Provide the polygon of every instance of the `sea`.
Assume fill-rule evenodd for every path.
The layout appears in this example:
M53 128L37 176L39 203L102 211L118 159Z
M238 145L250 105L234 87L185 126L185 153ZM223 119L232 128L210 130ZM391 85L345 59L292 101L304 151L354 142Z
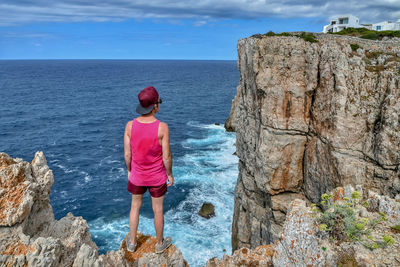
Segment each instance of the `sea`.
M155 86L163 100L157 118L169 124L175 184L169 188L164 202L165 225L164 236L172 236L174 246L179 247L190 266L203 266L208 259L231 253L231 229L234 201L234 189L238 173L238 160L235 154L235 134L226 132L223 125L229 114L239 78L236 61L147 60L2 60L0 64L0 151L31 162L36 151L43 151L55 178L50 199L56 219L60 219L70 212L87 220L90 227L90 232L101 253L111 250L118 250L123 239L129 231L130 194L127 190L128 178L123 156L123 136L126 123L136 117L135 108L138 102L137 97L140 90L148 86ZM139 232L155 235L150 195L146 192L140 213ZM215 205L215 217L206 219L199 216L198 212L205 201Z

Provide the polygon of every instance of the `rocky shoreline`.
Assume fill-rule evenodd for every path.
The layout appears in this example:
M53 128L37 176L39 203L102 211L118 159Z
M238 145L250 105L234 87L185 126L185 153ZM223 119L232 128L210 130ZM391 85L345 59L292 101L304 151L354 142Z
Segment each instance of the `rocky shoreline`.
M70 213L59 220L55 220L49 198L54 179L52 171L48 167L46 159L42 152L37 152L31 164L20 159L14 159L4 153L0 153L0 266L93 266L188 266L180 250L172 244L163 254L153 253L156 241L155 237L139 235L137 252L131 253L126 250L125 239L118 251L108 251L106 255L99 255L97 246L92 240L87 222L81 217L77 217Z
M99 255L96 244L92 241L87 222L81 217L75 217L71 213L57 221L54 217L49 200L49 196L54 179L42 152L37 152L31 164L20 159L13 159L4 153L0 153L1 200L0 205L0 266L170 266L188 266L179 249L173 245L161 254L155 254L154 249L156 241L155 237L139 234L137 251L133 253L127 252L124 238L118 251L108 251L106 255ZM278 241L273 244L259 246L253 249L243 248L235 251L232 256L225 255L221 259L213 258L206 262L206 267L227 266L336 266L338 262L351 256L360 266L396 266L400 261L400 234L393 232L394 245L373 250L366 249L358 242L345 242L338 244L330 242L328 237L321 232L310 208L304 200L294 199L286 210L288 214ZM387 220L381 223L372 234L390 233L390 225L400 225L400 199L393 199L368 191L363 198L370 203L369 211L359 210L368 216L379 213L387 214ZM335 201L339 201L351 196L354 190L351 186L334 189ZM357 188L362 192L362 187Z

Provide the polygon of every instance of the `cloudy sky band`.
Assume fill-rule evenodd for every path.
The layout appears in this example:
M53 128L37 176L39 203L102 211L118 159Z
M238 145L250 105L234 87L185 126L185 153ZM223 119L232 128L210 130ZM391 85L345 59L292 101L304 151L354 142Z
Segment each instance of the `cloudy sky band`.
M280 1L274 0L267 1L261 0L215 0L197 1L193 0L179 1L152 0L142 1L107 0L100 3L91 1L69 0L57 0L53 1L47 0L31 1L9 0L3 0L0 6L0 26L15 25L36 22L69 22L92 21L96 22L115 21L130 19L159 18L170 18L183 19L188 18L205 20L210 19L258 19L268 17L295 18L308 17L324 17L328 18L333 15L351 13L357 15L363 22L376 22L386 20L397 20L400 16L400 0L387 0L374 1L368 0L363 1L345 0L330 1L326 0L313 0L309 1L289 0Z
M0 0L0 59L154 59L228 59L233 60L237 58L236 45L238 39L245 38L254 34L269 32L300 31L321 32L324 25L329 23L329 17L336 15L352 14L359 17L361 23L375 23L383 21L400 19L400 0L253 0L108 0L95 1L90 0Z

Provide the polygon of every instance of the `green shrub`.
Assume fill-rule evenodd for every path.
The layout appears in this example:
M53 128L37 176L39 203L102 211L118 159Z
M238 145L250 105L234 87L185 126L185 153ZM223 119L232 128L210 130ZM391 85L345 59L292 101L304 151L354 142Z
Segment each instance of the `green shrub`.
M371 31L366 28L353 28L349 27L339 32L333 33L332 34L342 35L359 36L359 35L369 31Z
M374 31L370 31L368 32L367 32L361 35L360 38L372 40L377 40L378 38L378 34Z
M266 36L283 36L290 37L294 35L291 34L286 32L278 33L279 34L272 32L274 31L269 31L263 35Z
M364 230L365 228L364 224L362 223L358 223L355 225L357 230Z
M380 247L392 246L395 241L392 236L386 235L382 238L383 242L376 242L371 234L374 227L381 222L386 220L386 214L380 213L380 217L372 220L359 216L358 211L365 202L360 204L362 197L359 191L354 191L351 196L351 198L343 198L343 201L337 202L333 202L333 195L329 194L322 194L320 203L323 208L323 213L319 210L316 204L311 205L311 210L316 221L319 225L320 231L327 232L331 238L337 241L353 241L361 243L366 247L372 249Z
M356 51L361 47L357 44L350 44L350 46L352 50L352 51Z
M259 38L261 38L265 36L268 37L278 36L291 37L297 37L301 38L306 41L314 43L318 41L312 33L306 33L304 32L299 35L294 35L290 33L286 32L278 33L279 34L272 32L274 31L268 31L268 32L262 35L260 34L255 34L250 37Z
M334 33L330 33L330 34L354 36L366 39L377 40L377 39L381 40L384 36L391 38L396 37L400 37L400 31L377 31L371 30L364 28L347 28L339 32Z
M394 245L395 241L393 237L389 235L385 235L384 237L383 235L383 240L386 245L390 246Z
M381 38L386 36L391 38L394 37L400 37L400 31L396 30L398 31L381 31L377 32L377 33L380 38L381 40Z
M386 214L382 212L377 212L380 214L381 218L382 221L386 221L387 219L387 215Z
M319 41L315 39L315 36L311 33L307 33L303 32L299 37L308 42L314 43Z
M293 36L292 34L285 32L283 32L276 35L280 36L284 36L288 37Z
M264 36L275 36L276 34L272 31L270 31L266 33L265 32Z
M372 249L376 249L380 247L379 246L378 244L374 242L371 246L367 246Z
M356 191L354 191L351 196L352 199L355 200L359 201L362 197L360 192Z

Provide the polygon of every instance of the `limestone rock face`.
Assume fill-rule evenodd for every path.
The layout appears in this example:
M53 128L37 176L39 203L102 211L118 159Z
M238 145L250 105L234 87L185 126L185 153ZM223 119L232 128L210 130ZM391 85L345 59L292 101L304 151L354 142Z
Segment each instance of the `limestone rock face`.
M224 255L221 259L213 258L207 261L206 267L224 267L247 266L262 266L266 267L273 266L272 261L272 257L274 253L274 245L263 245L265 246L260 246L252 250L246 248L242 248L234 252L232 256Z
M229 132L233 132L237 129L234 128L237 123L236 119L237 119L239 114L236 113L240 110L236 106L239 102L239 98L241 97L240 92L241 94L240 87L241 86L238 86L236 95L233 101L232 102L232 106L230 115L226 121L224 125L225 129Z
M12 226L23 221L29 214L33 205L34 199L38 195L36 191L39 184L32 182L31 169L28 164L19 160L15 160L5 154L0 154L0 184L1 188L0 193L1 198L0 203L0 226ZM46 182L51 183L51 180Z
M0 162L1 190L3 194L0 207L1 219L0 238L1 242L0 249L0 264L14 264L18 265L29 264L29 266L71 266L82 243L97 249L91 238L87 222L81 217L75 217L70 214L56 222L49 200L49 196L54 179L52 171L48 168L46 158L42 152L37 152L31 164L20 159L13 159L6 154L0 152Z
M290 211L286 219L283 230L281 234L281 239L275 247L275 251L273 261L274 266L324 266L324 262L325 260L323 252L320 246L321 241L316 234L318 229L316 224L313 219L309 208L307 208L304 201L296 199L290 205L289 209Z
M182 255L181 251L176 247L174 245L170 245L163 253L159 254L154 253L156 242L157 244L156 238L148 235L143 235L139 233L137 243L138 243L136 251L132 253L126 250L126 237L123 241L121 247L121 251L123 251L126 260L128 264L127 266L170 266L183 267L188 266Z
M226 123L227 129L235 130L237 137L236 146L239 159L239 175L235 191L235 204L232 231L233 250L243 247L253 248L276 241L282 228L289 204L294 197L317 203L322 194L344 184L360 184L365 188L393 198L400 192L400 41L372 41L352 37L317 34L318 43L311 43L297 37L274 36L270 37L251 37L238 41L238 65L241 75L236 97L233 101L231 114ZM357 44L361 47L354 52L349 44Z
M92 240L87 222L81 217L75 217L71 212L59 220L55 220L52 208L49 202L49 197L54 179L53 174L47 165L46 158L42 152L37 152L31 164L20 159L14 159L4 153L0 153L0 266L92 266L162 266L185 266L186 263L179 249L172 245L163 254L154 254L155 238L140 235L140 240L148 240L147 243L139 244L138 251L142 251L146 247L145 253L140 254L127 252L123 243L120 250L109 252L105 255L99 255L97 246Z

